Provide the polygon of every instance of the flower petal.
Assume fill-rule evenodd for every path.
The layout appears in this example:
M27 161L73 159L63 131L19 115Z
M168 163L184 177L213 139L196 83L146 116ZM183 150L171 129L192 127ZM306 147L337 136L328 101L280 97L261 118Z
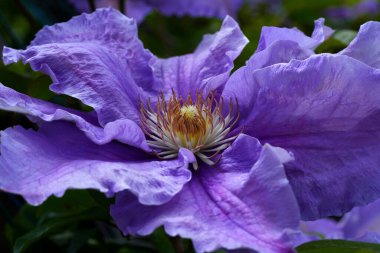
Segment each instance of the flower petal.
M246 115L250 113L253 105L253 101L250 96L246 94L247 87L247 81L252 79L252 73L257 70L265 67L280 63L287 63L294 59L302 60L314 55L313 49L321 43L331 35L332 31L329 27L324 26L324 19L321 18L315 21L315 26L312 37L308 37L296 28L288 29L290 28L263 27L258 47L256 51L247 62L246 66L239 69L232 75L225 86L223 93L224 98L233 97L238 97L240 110L241 115ZM249 88L253 88L253 86L249 84Z
M297 246L302 243L309 241L324 239L339 239L357 241L376 243L380 243L380 200L378 200L365 206L357 207L353 208L350 212L346 213L339 222L328 218L305 222L301 222L301 229L305 234L298 234L298 237L293 237L294 245ZM319 235L319 237L315 237L315 235Z
M0 180L0 189L7 191L20 194L31 204L36 205L41 203L51 195L62 196L66 189L72 188L79 189L85 189L90 188L97 189L109 195L126 189L137 195L140 202L146 204L162 204L169 200L182 189L183 185L191 179L191 172L187 169L188 165L194 158L183 150L177 160L165 161L157 161L150 159L148 155L140 150L132 148L115 142L99 146L95 144L88 139L70 123L62 122L44 124L37 132L31 129L27 130L20 127L9 128L1 133Z
M366 242L371 243L375 243L380 244L380 233L370 232L369 232L364 235L358 238L352 239L355 241Z
M362 207L357 207L352 210L344 216L340 222L344 232L345 238L355 240L361 238L366 240L362 241L372 241L369 240L372 236L368 234L374 233L372 234L378 234L374 238L380 239L380 199L374 202ZM380 242L376 240L372 242Z
M149 151L150 149L147 143L143 132L137 124L131 120L127 119L118 120L106 124L103 128L98 126L96 119L92 113L87 113L78 111L33 98L24 95L4 86L0 82L0 109L24 114L38 118L33 120L41 119L44 121L48 121L62 120L75 122L78 128L84 132L92 141L99 145L107 143L115 139L123 143Z
M342 50L339 54L341 54L349 56L365 63L375 68L380 68L380 22L371 21L361 25L360 29L356 37L349 45L346 49Z
M267 27L263 26L258 46L256 53L268 48L272 44L277 41L293 41L297 43L301 48L313 50L320 44L328 37L333 33L332 29L324 25L324 20L325 19L321 18L315 21L315 27L312 35L310 38L296 28L289 28Z
M240 105L242 118L239 126L244 126L245 132L258 138L261 142L284 148L294 153L295 161L285 165L287 175L299 202L304 219L314 219L334 215L340 215L357 205L363 205L378 198L380 194L380 120L380 72L358 61L346 56L337 56L325 54L311 57L303 61L292 61L288 64L278 64L252 73L244 69L239 72L239 85L245 87L244 92L238 90L228 96L237 96Z
M228 78L229 74L233 67L233 61L240 53L248 41L241 31L237 23L230 17L226 17L219 32L212 35L206 35L193 54L184 55L179 57L174 57L167 59L158 59L153 65L155 76L162 82L162 91L169 91L173 88L176 93L186 98L190 92L193 96L197 90L203 90L207 93L210 90L216 89L224 85Z
M324 25L324 19L321 18L315 21L315 27L311 37L307 36L296 28L288 29L290 28L263 27L262 30L258 47L255 53L247 62L247 65L253 70L279 63L286 63L293 59L305 59L314 54L313 50L330 36L334 30Z
M146 206L139 204L133 196L125 191L117 195L115 205L111 207L111 214L122 231L127 234L147 235L162 224L169 235L179 235L186 238L191 238L197 252L208 252L221 247L228 249L243 248L251 248L263 252L293 252L287 243L286 229L297 229L299 218L298 207L294 196L285 175L282 163L290 160L289 154L284 150L267 145L263 147L257 140L249 136L241 135L224 153L219 164L214 167L201 167L190 182L184 186L183 190L170 201L160 206Z
M300 230L290 234L291 243L295 248L303 244L311 241L315 241L325 239L347 239L344 238L342 229L338 222L332 219L328 218L319 219L314 221L302 221L300 225Z
M124 16L118 11L111 9L100 9L91 14L83 14L67 22L47 27L41 30L26 50L16 50L5 47L3 54L5 63L7 64L21 60L30 64L33 70L40 71L50 75L54 83L50 87L52 91L69 95L79 99L86 104L94 108L98 115L99 122L103 126L108 123L125 117L139 123L138 101L139 97L145 98L145 92L151 91L154 84L151 68L148 63L152 56L143 46L137 36L137 31L135 21Z

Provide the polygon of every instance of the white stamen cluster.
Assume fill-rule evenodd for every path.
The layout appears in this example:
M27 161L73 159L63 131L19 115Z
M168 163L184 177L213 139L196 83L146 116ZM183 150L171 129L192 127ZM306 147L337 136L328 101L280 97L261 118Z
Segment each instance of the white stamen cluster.
M223 150L227 148L236 136L226 138L239 116L238 108L234 112L234 104L231 99L229 103L229 111L225 118L222 114L224 103L223 97L217 102L214 92L210 92L204 99L201 93L197 92L195 102L189 95L186 101L181 97L177 97L173 90L172 95L167 103L163 94L158 97L155 112L152 108L151 103L149 100L146 108L140 103L141 118L142 126L144 133L152 139L147 142L161 159L171 159L177 157L180 148L186 148L193 152L195 156L208 165L212 165L216 163L212 159ZM193 165L195 170L199 167L196 161ZM236 100L235 106L239 107Z

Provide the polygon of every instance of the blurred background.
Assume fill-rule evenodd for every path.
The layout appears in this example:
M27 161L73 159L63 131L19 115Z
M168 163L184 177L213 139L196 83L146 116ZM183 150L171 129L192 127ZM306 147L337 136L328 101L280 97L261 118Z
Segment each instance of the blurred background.
M106 199L103 195L93 191L70 191L61 199L51 198L40 207L32 207L26 204L21 197L0 192L0 252L57 252L113 252L122 253L145 252L192 252L191 243L185 240L179 242L179 238L169 238L160 229L148 238L123 238L113 225L108 213L108 208L113 199ZM326 52L337 52L344 48L355 36L361 24L370 20L380 20L380 2L373 0L320 0L316 1L300 0L281 1L277 0L247 0L240 9L236 17L245 35L249 38L250 42L235 63L235 69L242 65L254 53L259 39L262 26L296 27L309 36L314 28L314 20L324 16L326 24L336 31L334 35L316 49L317 53ZM80 14L81 10L73 0L0 0L0 47L25 48L43 26L67 21L72 17ZM166 16L155 9L139 23L139 35L146 48L161 58L190 53L195 49L204 34L216 32L220 28L221 20L217 18L208 18L184 16ZM75 99L61 95L56 95L49 91L50 78L40 73L33 72L30 68L19 63L6 66L0 61L0 82L22 93L69 107L84 110L91 110ZM34 127L23 115L0 111L0 130L16 125L22 125L27 128ZM90 12L94 7L94 1L88 1L85 11ZM127 11L123 7L121 11Z

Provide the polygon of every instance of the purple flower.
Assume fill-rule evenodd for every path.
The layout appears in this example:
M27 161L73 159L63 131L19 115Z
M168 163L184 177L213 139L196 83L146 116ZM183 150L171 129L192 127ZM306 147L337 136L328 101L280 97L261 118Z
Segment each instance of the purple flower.
M352 209L350 212L345 214L339 222L332 219L327 218L314 221L302 222L301 225L301 229L303 233L294 238L294 245L296 246L309 241L318 240L322 238L327 239L341 239L374 243L380 243L380 199L368 205Z
M1 108L27 114L40 125L39 131L10 128L1 133L0 188L21 194L32 204L38 204L52 194L62 195L66 188L96 188L108 194L118 193L111 213L120 229L126 234L147 235L162 224L167 233L192 239L197 252L211 251L217 248L249 248L264 252L291 252L288 232L297 229L299 218L299 206L304 219L314 219L343 212L374 200L379 196L380 160L379 137L380 119L378 35L380 25L374 22L364 25L355 40L343 51L335 55L327 54L315 55L313 50L333 32L323 25L323 19L318 20L311 38L296 29L264 27L256 52L245 65L229 77L233 62L247 42L235 21L227 16L219 33L205 36L193 54L165 59L159 59L146 50L138 39L135 22L111 9L101 9L90 15L84 14L66 23L44 28L26 50L4 49L4 60L6 64L22 60L36 70L49 74L53 80L50 90L77 98L94 109L94 113L84 113L57 106L25 96L1 86L0 99Z
M156 10L165 15L170 16L174 15L177 16L181 16L188 15L196 17L210 17L223 18L227 15L234 17L236 17L237 13L242 5L244 0L210 0L206 1L202 0L194 0L190 1L186 0L142 0L128 0L125 4L125 10L128 17L134 18L139 22L143 20L145 16L153 10ZM119 6L119 0L95 0L95 8L112 7L118 10ZM90 12L91 10L88 0L70 0L71 3L79 10L83 12Z
M51 195L61 196L67 188L95 188L109 195L119 191L111 213L124 234L146 235L162 224L168 233L192 239L198 253L219 248L251 248L264 252L292 252L286 231L297 229L299 221L299 210L282 165L292 159L285 150L262 143L252 136L232 134L233 126L239 116L238 104L233 100L222 100L220 93L227 81L235 59L248 42L235 21L229 17L225 19L219 32L205 37L193 54L165 59L159 59L143 48L142 43L138 40L135 21L111 9L100 9L91 15L84 14L67 22L44 28L26 50L4 49L4 62L8 64L20 60L31 65L32 69L49 74L54 83L50 87L52 91L77 98L94 109L91 113L80 112L28 97L4 86L0 86L0 108L26 114L39 126L38 131L16 127L1 132L0 189L20 194L31 204L39 204Z

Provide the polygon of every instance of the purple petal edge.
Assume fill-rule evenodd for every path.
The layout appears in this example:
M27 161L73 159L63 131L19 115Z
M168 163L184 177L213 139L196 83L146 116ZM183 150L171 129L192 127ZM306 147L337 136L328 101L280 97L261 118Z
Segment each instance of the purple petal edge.
M26 130L21 127L9 128L1 132L0 181L0 189L22 195L31 205L38 205L51 195L62 196L67 189L96 189L110 196L119 191L128 190L136 195L142 204L159 205L168 201L181 190L183 186L191 179L191 173L188 169L188 164L194 160L192 154L185 150L181 150L178 159L167 161L157 161L154 156L146 154L140 150L115 142L99 146L88 139L72 124L68 122L45 123L37 132L31 129Z

